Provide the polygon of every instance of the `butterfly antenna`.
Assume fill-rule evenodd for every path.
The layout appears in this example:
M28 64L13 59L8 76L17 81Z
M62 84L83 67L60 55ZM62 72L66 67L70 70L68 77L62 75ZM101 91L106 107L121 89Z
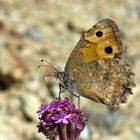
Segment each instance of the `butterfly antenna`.
M41 62L46 62L47 63L46 67L47 65L48 67L53 69L57 71L58 73L58 70L51 64L46 60L44 59L42 59ZM41 66L45 66L46 65L39 65Z
M46 66L52 69L57 70L48 65L40 65L38 66L37 67L38 70L40 67L46 67ZM48 74L48 76L49 76L49 75Z

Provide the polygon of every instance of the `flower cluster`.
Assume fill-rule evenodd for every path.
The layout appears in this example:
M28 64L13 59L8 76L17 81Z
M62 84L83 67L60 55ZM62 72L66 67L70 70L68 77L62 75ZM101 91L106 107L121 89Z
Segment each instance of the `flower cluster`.
M60 140L77 140L82 130L84 129L86 121L86 118L82 112L78 109L76 109L75 105L70 103L68 98L66 97L63 99L65 100L57 99L49 104L45 104L41 106L37 112L40 120L40 124L38 126L38 131L43 133L46 137L50 139L54 139L58 136Z

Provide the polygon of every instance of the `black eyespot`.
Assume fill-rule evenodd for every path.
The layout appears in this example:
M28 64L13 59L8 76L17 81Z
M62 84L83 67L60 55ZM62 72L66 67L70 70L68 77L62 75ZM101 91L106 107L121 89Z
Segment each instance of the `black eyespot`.
M105 49L105 51L107 54L111 54L113 51L111 46L107 46Z
M103 32L101 31L97 31L96 34L97 37L101 37L103 34Z

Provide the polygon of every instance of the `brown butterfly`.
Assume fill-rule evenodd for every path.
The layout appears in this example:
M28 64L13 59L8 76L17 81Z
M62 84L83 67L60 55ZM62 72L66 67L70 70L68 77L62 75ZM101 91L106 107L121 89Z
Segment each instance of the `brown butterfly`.
M110 108L118 108L120 103L126 103L128 96L132 94L132 89L135 85L134 80L134 74L132 71L131 67L125 59L123 55L123 48L119 29L117 25L113 20L107 18L97 22L94 26L84 33L74 49L70 55L67 61L64 72L56 72L55 77L59 80L62 87L78 97L81 95L94 101L100 103L104 104Z

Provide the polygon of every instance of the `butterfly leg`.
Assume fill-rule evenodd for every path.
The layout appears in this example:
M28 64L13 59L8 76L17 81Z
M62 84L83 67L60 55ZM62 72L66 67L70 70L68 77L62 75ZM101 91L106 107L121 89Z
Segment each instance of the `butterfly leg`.
M80 94L78 97L78 109L80 109Z
M57 98L61 99L61 93L65 92L66 91L65 87L61 84L59 82L59 97Z
M47 75L43 75L43 79L46 85L46 87L48 87L47 83L45 79L45 77L49 76Z
M80 95L75 94L72 92L70 92L73 96L78 98L78 109L80 109Z

